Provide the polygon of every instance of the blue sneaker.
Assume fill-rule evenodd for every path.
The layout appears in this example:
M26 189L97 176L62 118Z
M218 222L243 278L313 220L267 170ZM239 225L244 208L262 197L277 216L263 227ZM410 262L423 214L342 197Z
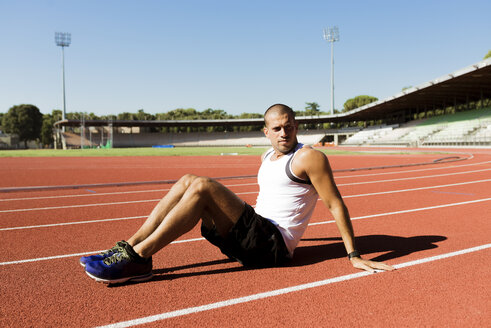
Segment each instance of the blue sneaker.
M81 257L79 262L84 268L88 262L96 261L105 259L106 258L111 256L116 253L121 252L123 248L127 245L127 241L121 240L123 241L118 241L115 246L99 254Z
M128 243L120 252L115 253L111 256L104 259L88 262L85 267L86 274L97 281L109 284L112 283L122 283L130 281L135 281L139 282L148 280L153 277L152 270L152 258L145 259L140 257L132 248Z

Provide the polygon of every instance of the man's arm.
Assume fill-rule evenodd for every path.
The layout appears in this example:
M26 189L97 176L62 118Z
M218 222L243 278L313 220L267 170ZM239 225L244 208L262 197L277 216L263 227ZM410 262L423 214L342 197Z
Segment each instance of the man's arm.
M309 148L300 151L294 161L292 169L301 178L308 177L318 193L323 202L333 215L347 252L349 254L356 251L355 239L352 225L348 210L343 200L335 183L330 165L326 156L322 152ZM356 268L372 272L376 269L385 270L394 270L393 267L380 262L365 260L358 256L350 258L352 265Z

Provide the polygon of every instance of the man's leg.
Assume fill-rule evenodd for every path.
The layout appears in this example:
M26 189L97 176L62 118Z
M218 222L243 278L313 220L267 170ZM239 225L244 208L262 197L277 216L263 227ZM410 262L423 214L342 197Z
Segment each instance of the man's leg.
M179 201L189 186L198 176L187 174L174 184L169 191L160 201L144 223L135 234L126 241L118 241L114 247L96 255L84 256L80 258L80 264L85 267L86 263L104 259L111 256L115 253L119 253L126 243L128 243L132 246L134 246L149 236L160 224L163 219L167 214Z
M172 197L165 197L157 206L145 224L128 242L133 245L136 253L145 258L149 257L171 242L192 229L202 219L208 227L214 225L220 235L225 236L237 221L244 210L244 202L223 185L209 178L192 176L188 176L183 184L186 188L177 188ZM172 203L165 204L166 198Z
M225 236L238 220L245 207L245 203L232 192L222 185L211 179L189 175L182 178L163 199L156 207L144 224L130 240L134 244L125 246L123 250L103 260L94 261L86 264L86 273L96 280L108 283L124 282L130 280L139 281L148 280L152 275L152 255L168 244L193 228L202 219L207 227L215 226L219 234Z
M143 241L156 230L165 217L180 200L193 181L198 177L190 174L186 174L174 184L166 195L160 200L147 219L137 232L126 241L131 245L134 246Z

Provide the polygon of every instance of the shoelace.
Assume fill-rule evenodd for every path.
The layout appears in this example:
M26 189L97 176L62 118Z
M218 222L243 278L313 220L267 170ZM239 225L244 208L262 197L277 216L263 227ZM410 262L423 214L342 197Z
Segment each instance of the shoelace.
M118 242L115 246L110 249L106 250L99 254L102 255L107 255L113 253L119 253L123 251L124 247L125 246L120 245L120 242Z
M124 260L129 260L130 258L126 251L124 249L120 252L116 253L111 256L104 259L103 262L104 263L109 266L116 263L120 262Z

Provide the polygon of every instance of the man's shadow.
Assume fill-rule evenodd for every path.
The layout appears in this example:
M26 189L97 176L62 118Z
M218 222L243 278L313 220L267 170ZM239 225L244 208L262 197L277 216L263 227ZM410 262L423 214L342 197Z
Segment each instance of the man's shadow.
M436 248L439 247L435 243L448 239L443 236L432 235L422 236L404 237L385 235L367 235L365 236L359 236L355 238L356 245L360 252L363 258L375 261L385 261L405 256L420 251ZM331 238L308 238L302 239L304 245L300 246L295 250L295 254L290 266L301 266L313 264L327 260L346 257L346 251L340 237L335 237ZM334 243L310 245L305 245L305 242L318 242L321 241L339 241ZM369 254L376 253L384 253L372 258Z
M404 237L385 235L367 235L356 237L355 241L358 248L364 258L376 261L385 261L405 256L413 253L438 247L437 243L448 239L443 236L432 235L422 236ZM307 238L301 240L303 245L296 248L293 260L285 266L288 267L293 267L310 265L328 260L346 257L346 251L340 237L334 237L330 238ZM245 267L240 265L232 267L215 269L207 268L216 265L220 265L235 262L234 260L228 259L220 259L216 260L179 266L157 269L153 270L154 276L152 281L171 280L181 278L206 275L229 273L257 269ZM205 270L192 272L179 272L179 271L198 268L206 268ZM369 254L373 253L384 253L372 258ZM308 245L309 242L315 242L317 245ZM329 243L318 244L325 241Z

